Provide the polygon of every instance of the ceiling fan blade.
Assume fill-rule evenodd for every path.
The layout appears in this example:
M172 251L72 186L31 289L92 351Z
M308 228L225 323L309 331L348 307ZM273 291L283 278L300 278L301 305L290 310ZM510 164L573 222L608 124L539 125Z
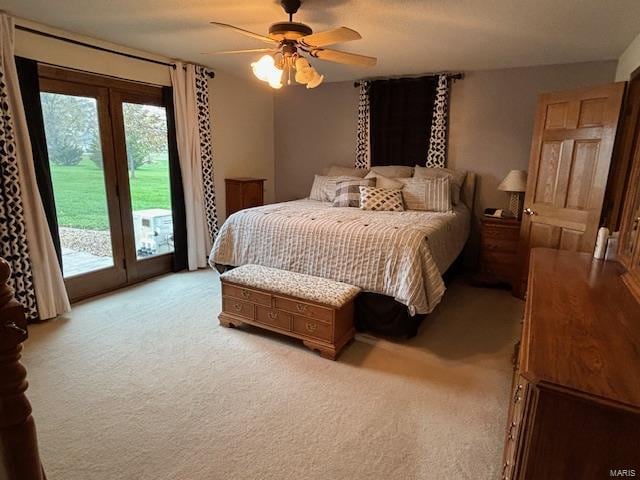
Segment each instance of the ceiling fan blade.
M209 52L202 52L201 55L224 55L233 54L254 53L258 53L262 52L267 53L276 51L275 49L267 48L258 48L256 49L234 50L219 51Z
M317 58L328 61L344 64L354 65L366 67L370 67L375 66L378 58L328 49L315 49L309 52L311 56Z
M210 24L227 28L231 29L243 35L254 38L260 40L264 42L277 44L277 41L267 36L259 34L228 24L217 22L210 22Z
M310 34L299 39L299 42L306 46L315 47L321 47L339 43L341 43L361 39L361 35L355 30L345 27L339 27L325 31Z

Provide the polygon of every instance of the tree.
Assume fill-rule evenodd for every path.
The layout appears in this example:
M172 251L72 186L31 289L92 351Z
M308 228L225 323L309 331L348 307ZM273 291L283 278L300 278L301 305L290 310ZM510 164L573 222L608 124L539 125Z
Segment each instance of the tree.
M167 146L167 137L166 114L163 108L159 107L129 103L124 103L123 108L128 166L131 178L135 177L135 171L143 165L154 163L153 154L166 152Z
M92 98L59 94L55 93L43 92L41 96L41 102L45 127L45 133L50 161L57 165L76 165L82 160L82 156L88 149L92 137L97 136L98 125L96 100Z

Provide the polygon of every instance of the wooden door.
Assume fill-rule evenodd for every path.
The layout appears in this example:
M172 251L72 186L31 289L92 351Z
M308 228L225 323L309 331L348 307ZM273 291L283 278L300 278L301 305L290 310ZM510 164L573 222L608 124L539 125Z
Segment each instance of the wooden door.
M625 84L620 82L600 86L540 95L538 103L530 157L528 181L519 244L520 278L515 293L523 297L526 286L530 248L545 247L584 252L592 252L595 244Z

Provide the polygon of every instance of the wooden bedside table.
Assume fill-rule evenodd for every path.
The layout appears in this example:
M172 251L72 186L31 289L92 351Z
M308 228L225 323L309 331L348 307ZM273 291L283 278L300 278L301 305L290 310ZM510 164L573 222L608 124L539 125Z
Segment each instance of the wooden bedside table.
M474 279L474 283L480 286L494 286L502 284L507 284L513 287L517 277L518 260L517 255L521 221L511 218L496 218L481 216L480 266L479 272Z
M226 202L226 212L227 218L232 214L240 210L253 207L264 205L264 181L267 179L261 178L240 177L238 178L225 178Z

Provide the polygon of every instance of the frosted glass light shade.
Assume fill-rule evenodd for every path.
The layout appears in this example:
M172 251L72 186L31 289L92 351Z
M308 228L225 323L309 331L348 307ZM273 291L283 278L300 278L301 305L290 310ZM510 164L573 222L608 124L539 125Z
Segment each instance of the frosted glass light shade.
M498 190L510 192L526 192L527 176L527 172L520 170L511 170L499 185Z

